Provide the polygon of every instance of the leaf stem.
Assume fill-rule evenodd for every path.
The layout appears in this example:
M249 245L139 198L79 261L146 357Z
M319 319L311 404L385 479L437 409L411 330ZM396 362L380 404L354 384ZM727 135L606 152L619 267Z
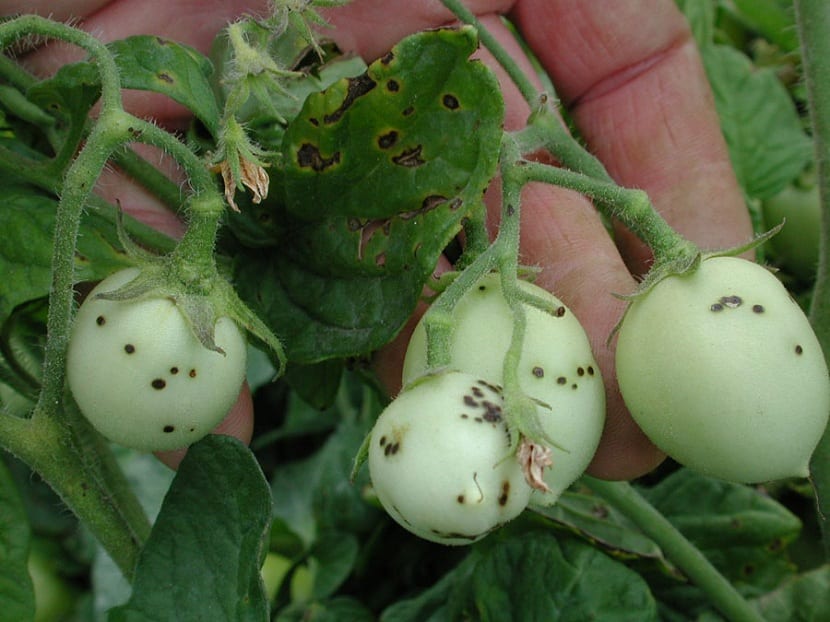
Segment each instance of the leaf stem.
M764 622L762 618L738 592L734 587L709 561L698 548L690 542L658 511L629 484L625 482L609 482L583 475L581 482L616 508L632 521L663 550L667 558L671 561L694 583L707 594L713 605L733 622Z
M655 263L684 256L693 256L699 254L699 249L674 230L654 208L647 194L641 190L624 188L611 181L605 181L580 173L537 162L522 161L521 169L526 180L539 181L577 191L597 201L605 216L617 219L621 222L650 247L655 256Z
M807 89L821 201L821 215L818 271L810 309L810 319L826 357L830 363L830 15L824 0L794 0L796 23L801 44L803 71ZM812 457L811 466L811 475L816 494L818 510L818 520L821 526L826 559L830 559L830 427L828 427Z

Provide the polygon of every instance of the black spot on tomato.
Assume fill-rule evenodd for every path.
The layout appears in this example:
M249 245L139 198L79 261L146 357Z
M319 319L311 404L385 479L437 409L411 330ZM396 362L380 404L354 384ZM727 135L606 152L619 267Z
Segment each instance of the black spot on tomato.
M740 296L734 295L728 295L720 298L719 302L726 306L730 308L736 308L740 306L743 302Z
M96 319L96 323L98 326L102 326L106 323L106 319L103 315L99 315Z
M592 366L588 366L587 368L587 372L589 376L593 376L595 372L594 368Z
M450 110L456 110L461 106L457 97L453 95L448 93L443 96L442 102L445 107Z
M556 317L563 317L566 313L566 308L563 306L561 306L556 309L555 314Z
M463 504L465 500L465 498L463 494L459 494L457 497L457 501L459 504Z
M558 385L563 385L567 383L567 378L563 376L559 376L556 381Z
M170 370L169 369L171 375L174 375L178 374L179 370L179 368L174 366L175 367L171 367Z
M504 506L508 503L510 490L510 482L506 480L502 482L501 493L499 496L498 501L500 506Z
M379 445L382 447L386 445L387 440L385 435L379 439Z
M765 309L763 305L757 304L752 306L752 310L754 313L759 314L764 313Z
M195 369L191 369L188 374L190 378L196 378L197 374L197 372Z
M803 347L799 344L798 343L795 347L795 352L798 356L799 355L803 354Z
M166 386L166 382L162 379L158 378L153 380L152 379L151 385L154 389L159 390L163 390Z
M724 307L724 305L720 303L715 303L710 306L710 310L713 312L718 312L723 311Z
M578 367L577 370L577 375L581 377L585 375L585 371L584 368L580 367Z
M543 368L539 366L535 366L532 370L532 374L537 378L543 378L544 376L544 370Z
M467 406L472 407L478 407L479 403L469 394L465 394L463 399L463 403Z
M171 433L175 430L175 426L170 424L163 426L163 431L166 433Z
M125 344L124 349L124 351L128 354L133 354L135 351L135 346L132 344Z

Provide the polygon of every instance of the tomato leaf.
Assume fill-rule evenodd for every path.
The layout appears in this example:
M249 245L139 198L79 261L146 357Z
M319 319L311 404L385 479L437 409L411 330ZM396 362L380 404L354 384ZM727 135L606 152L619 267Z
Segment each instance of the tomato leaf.
M140 555L136 570L132 597L126 604L111 611L109 617L110 622L149 620L193 620L264 621L268 619L268 608L260 575L260 566L271 517L271 499L267 484L252 453L236 439L221 435L211 435L190 447L172 483L150 536Z
M25 302L47 296L51 286L52 251L53 235L57 203L54 199L20 186L1 185L0 190L3 194L4 202L0 214L0 231L14 231L14 235L0 235L0 272L4 275L0 282L0 324L4 323L16 306ZM130 263L120 250L115 224L96 212L91 211L83 217L76 255L76 273L79 281L99 279L118 268L126 267Z
M771 69L759 69L742 53L730 47L710 44L702 49L704 63L714 94L723 132L729 147L731 159L739 180L746 193L752 198L763 199L774 195L801 173L812 158L812 144L803 129L796 110L786 90Z
M538 513L549 518L566 528L574 530L587 539L601 544L608 549L627 555L634 555L645 558L652 558L666 563L660 548L614 508L595 495L587 492L565 491L554 505L546 507L542 506L532 508Z
M195 49L173 41L149 35L137 35L108 44L109 50L113 53L120 72L122 88L151 91L163 94L186 107L215 135L218 125L220 113L209 78L213 70L210 61Z
M420 622L424 620L450 620L473 619L509 621L540 620L558 620L563 622L592 619L614 621L628 620L642 622L658 619L656 604L645 582L633 571L600 551L573 538L559 538L547 531L525 527L520 530L505 531L492 535L473 547L471 554L433 586L414 598L403 600L387 608L380 617L382 622Z
M482 193L495 173L502 130L503 104L495 77L484 65L469 58L478 45L473 29L420 32L402 41L389 55L373 63L363 76L339 81L325 91L309 96L299 116L289 125L283 140L285 205L278 214L283 234L277 255L256 254L239 256L238 282L241 293L282 336L290 360L308 362L366 354L386 343L398 332L414 308L423 287L447 244L460 229L461 220L473 209L481 206Z
M781 504L751 487L705 477L688 469L680 469L643 494L662 513L713 563L718 570L747 596L757 596L774 588L792 575L793 568L786 555L786 545L797 536L801 528L801 521ZM695 587L684 582L668 581L666 575L652 578L652 585L659 598L673 604L679 611L690 612L699 606L707 606L707 597Z
M0 609L5 619L25 622L34 618L35 611L34 590L27 568L31 532L26 512L14 481L3 460L0 460Z
M753 603L768 622L788 622L794 620L821 620L830 619L830 565L826 564L811 571L793 578L785 582L778 588L756 599Z

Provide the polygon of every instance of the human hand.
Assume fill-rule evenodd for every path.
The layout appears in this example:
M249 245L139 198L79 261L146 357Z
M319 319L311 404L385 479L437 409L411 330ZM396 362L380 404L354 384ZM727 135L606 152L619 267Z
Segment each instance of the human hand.
M618 184L647 191L658 210L681 233L704 248L732 246L751 237L751 227L729 160L705 77L686 23L671 0L644 0L634 3L584 3L577 0L477 0L467 4L533 76L532 70L499 15L511 17L548 72L592 152L599 157ZM624 230L618 230L616 242L609 237L592 205L582 195L549 186L527 186L523 199L522 262L543 268L536 282L554 291L576 314L590 336L607 385L608 409L605 433L589 472L600 477L629 479L649 471L662 460L662 454L648 442L625 409L614 379L613 350L605 343L624 306L612 293L630 293L648 266L648 250ZM265 11L266 2L186 3L83 0L62 3L58 13L43 0L25 3L18 9L61 17L82 16L81 26L106 41L140 33L167 36L206 52L218 29L245 11ZM453 17L436 0L418 0L394 3L387 0L357 0L350 5L325 13L335 28L328 32L344 50L358 52L368 61L378 58L406 34L451 22ZM180 222L140 190L109 173L100 183L101 192L118 200L127 211L169 233L181 233ZM131 111L174 129L186 122L186 112L157 96L138 94L127 100ZM529 112L527 104L485 51L480 56L494 68L502 83L507 112L506 129L521 128ZM380 369L390 391L396 390L407 331L379 355ZM244 440L250 439L253 415L249 397L238 404L223 424ZM73 51L53 46L29 55L28 64L37 71L47 71L64 63ZM14 11L16 2L8 2L2 11ZM492 192L494 205L499 193Z

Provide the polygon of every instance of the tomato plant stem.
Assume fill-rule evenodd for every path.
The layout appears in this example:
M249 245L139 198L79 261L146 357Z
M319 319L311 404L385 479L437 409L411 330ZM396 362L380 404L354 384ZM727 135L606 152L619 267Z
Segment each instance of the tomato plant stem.
M541 163L524 161L522 171L526 180L540 181L577 191L597 201L607 217L619 220L650 247L655 256L656 263L699 254L699 250L672 228L653 207L647 194L640 190L623 188L612 182L599 180L584 174Z
M811 322L821 344L826 357L830 360L830 98L830 20L827 5L823 0L794 0L798 33L801 42L803 70L808 94L810 120L812 125L817 173L822 209L818 267L815 287L812 298L810 313ZM818 518L822 531L826 558L830 559L830 477L830 428L829 426L813 456L811 464L811 477L815 488L818 507Z
M713 605L733 622L763 622L762 618L737 591L727 579L721 575L697 547L690 542L658 511L629 484L624 482L611 482L584 476L581 481L588 487L631 520L660 547L668 559L673 563L694 583L707 594Z

